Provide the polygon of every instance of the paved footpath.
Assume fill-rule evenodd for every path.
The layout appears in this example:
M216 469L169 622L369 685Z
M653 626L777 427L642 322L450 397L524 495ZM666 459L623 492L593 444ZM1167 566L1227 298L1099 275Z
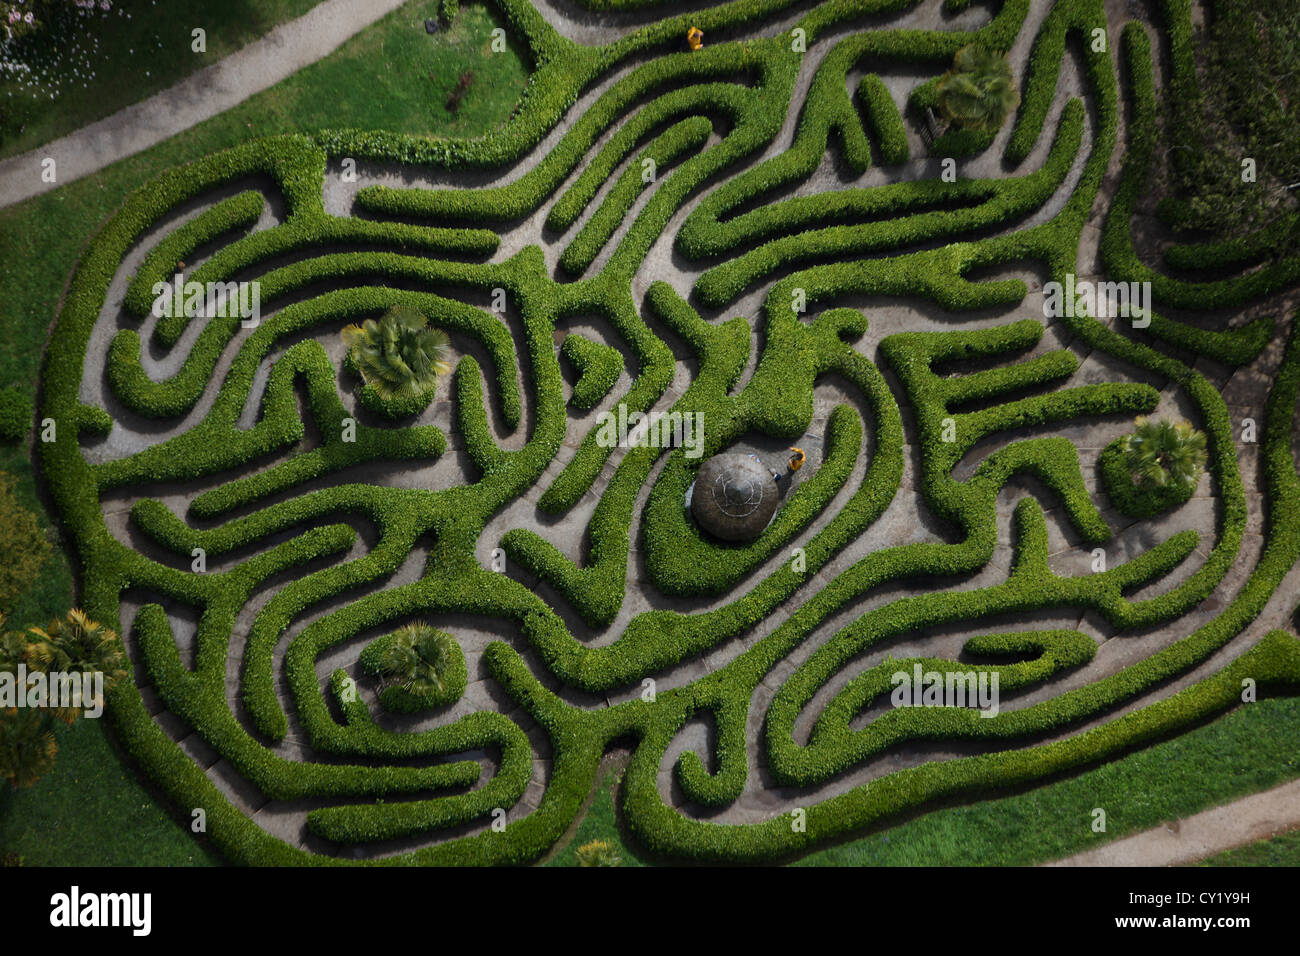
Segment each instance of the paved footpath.
M332 52L345 41L402 4L405 0L326 0L302 16L277 26L267 35L151 97L24 154L0 161L0 207L7 206L93 173L117 161L148 148L234 106ZM49 157L56 161L57 183L42 182L42 160Z
M1171 866L1195 862L1217 853L1276 835L1300 827L1300 778L1274 788L1102 846L1046 865L1051 866Z

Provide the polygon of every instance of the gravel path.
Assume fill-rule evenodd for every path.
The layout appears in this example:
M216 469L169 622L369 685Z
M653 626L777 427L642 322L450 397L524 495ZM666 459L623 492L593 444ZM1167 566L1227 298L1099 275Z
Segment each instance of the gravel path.
M1293 780L1277 787L1105 845L1046 865L1051 866L1170 866L1196 862L1223 851L1277 835L1300 827L1300 780Z

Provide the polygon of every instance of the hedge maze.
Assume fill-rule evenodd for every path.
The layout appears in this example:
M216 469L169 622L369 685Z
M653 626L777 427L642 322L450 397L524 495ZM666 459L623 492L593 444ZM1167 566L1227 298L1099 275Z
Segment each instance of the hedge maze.
M668 860L777 862L947 797L977 798L1095 763L1240 706L1244 680L1265 694L1297 691L1300 647L1270 602L1300 553L1300 488L1291 449L1300 349L1276 303L1300 278L1295 260L1258 268L1259 248L1174 245L1163 262L1140 259L1131 225L1150 172L1160 75L1190 68L1188 0L1153 3L1150 22L1109 22L1101 0L915 3L910 0L737 0L681 15L642 0L577 0L610 24L603 46L569 40L562 17L519 0L491 0L498 17L530 53L534 73L512 119L484 140L443 142L354 129L258 139L167 173L135 193L89 242L55 324L37 416L58 428L40 448L44 480L79 559L86 610L123 633L135 672L109 700L119 738L185 817L202 807L209 837L235 862L527 863L545 855L575 820L611 747L631 752L620 803L631 836ZM682 501L702 460L732 448L809 447L809 460L764 534L749 545L721 545L698 531ZM338 331L397 305L417 309L452 337L456 371L420 401L386 402L345 362ZM1195 495L1139 519L1101 458L1139 414L1187 416L1208 436L1208 471ZM1000 135L945 132L926 146L919 122L956 50L974 41L1012 54L1023 102ZM450 634L463 658L444 692L396 697L376 683L376 664L392 631L416 621ZM997 674L1005 699L996 717L968 708L888 708L892 673L917 666ZM1041 284L1076 274L1152 285L1150 324L1080 315L1043 318ZM153 314L155 286L179 273L197 283L260 282L261 321ZM704 454L664 446L604 447L596 418L618 408L700 415ZM705 32L697 53L682 40L691 24Z

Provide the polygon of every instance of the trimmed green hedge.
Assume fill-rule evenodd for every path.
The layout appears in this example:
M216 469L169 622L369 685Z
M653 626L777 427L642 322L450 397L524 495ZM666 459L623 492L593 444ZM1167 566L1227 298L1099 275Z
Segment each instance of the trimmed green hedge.
M864 105L872 132L878 144L883 165L895 165L906 162L910 155L903 118L888 89L878 75L868 73L859 83L858 94Z
M609 391L617 381L623 366L623 359L618 350L575 333L571 333L565 337L562 347L562 354L580 376L573 389L570 404L581 410L587 410L595 406Z

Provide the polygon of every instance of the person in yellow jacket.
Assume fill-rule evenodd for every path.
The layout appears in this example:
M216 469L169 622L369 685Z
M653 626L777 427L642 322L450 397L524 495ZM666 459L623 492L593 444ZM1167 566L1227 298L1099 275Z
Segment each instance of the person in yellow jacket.
M774 471L773 476L779 488L785 488L784 482L788 480L792 475L802 467L806 459L806 455L802 449L796 447L792 447L788 450L792 453L787 463L787 471L783 474L778 474Z
M697 27L691 26L687 32L686 37L689 48L693 51L699 51L702 47L703 32Z

